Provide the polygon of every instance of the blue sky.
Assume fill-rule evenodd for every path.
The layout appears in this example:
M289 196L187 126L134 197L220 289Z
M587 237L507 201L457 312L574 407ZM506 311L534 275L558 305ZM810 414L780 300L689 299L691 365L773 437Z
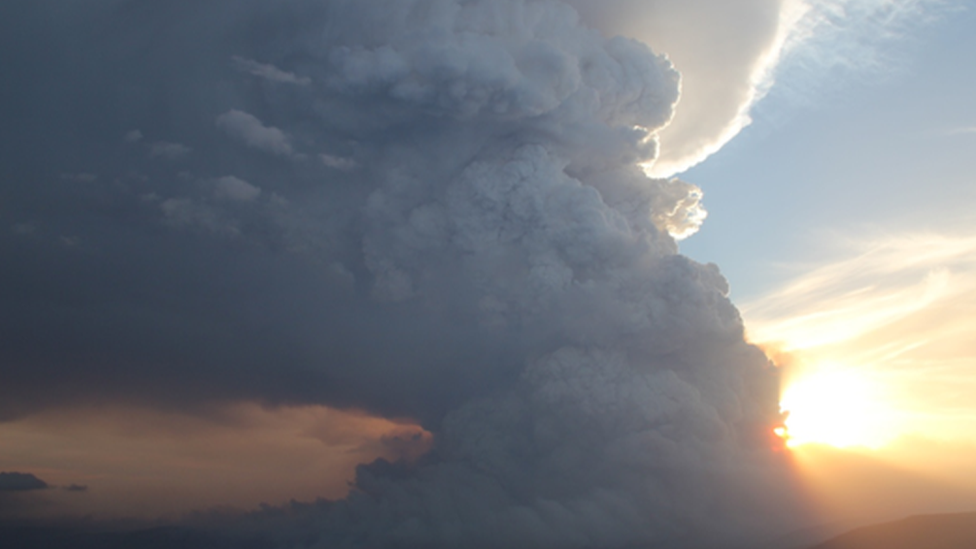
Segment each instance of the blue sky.
M838 253L837 237L878 232L932 231L956 233L972 230L974 219L976 159L976 133L952 133L959 129L976 126L976 105L972 100L976 79L972 58L976 48L976 13L972 10L953 10L884 43L883 58L874 66L836 68L785 66L768 96L752 111L753 123L714 156L680 176L703 188L709 216L699 233L682 242L682 252L697 260L717 263L731 283L733 300L754 299L797 273L789 265L816 263Z

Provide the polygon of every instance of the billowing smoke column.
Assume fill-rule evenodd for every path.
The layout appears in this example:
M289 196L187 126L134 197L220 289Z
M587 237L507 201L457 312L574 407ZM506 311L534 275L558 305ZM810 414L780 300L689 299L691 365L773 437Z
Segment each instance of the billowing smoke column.
M580 24L572 8L551 1L333 1L325 31L308 48L320 58L297 71L311 79L317 95L315 124L331 135L344 135L347 153L331 151L322 160L370 187L352 239L360 244L370 300L455 319L464 330L520 350L507 362L480 365L515 374L425 425L436 434L435 450L414 467L380 462L360 469L353 493L345 500L298 511L308 519L281 543L312 547L732 547L788 527L790 512L786 475L769 433L780 422L777 375L761 352L744 343L740 318L727 298L727 284L713 265L700 265L679 255L673 236L693 232L702 218L698 189L684 182L649 179L637 165L655 156L654 132L668 124L679 96L679 74L666 58L629 39L604 37Z
M0 355L10 374L0 389L0 419L93 399L188 410L241 400L286 405L321 404L419 420L436 438L431 453L414 463L362 465L350 496L340 501L261 512L235 528L254 529L283 547L428 548L738 547L791 528L795 514L789 471L770 434L780 422L777 373L760 351L744 342L742 325L718 269L678 255L675 237L693 233L704 217L698 188L678 180L649 179L640 166L656 156L655 134L669 123L679 99L680 75L668 60L635 40L606 37L582 24L570 5L552 0L321 0L170 2L123 0L86 5L46 0L2 9L36 11L23 24L52 21L41 33L2 33L6 39L62 40L73 47L36 46L41 61L9 64L17 82L43 82L43 92L14 94L29 117L0 131L10 151L0 171L10 181L59 166L53 182L38 176L5 190L16 226L0 237L4 333L10 336Z

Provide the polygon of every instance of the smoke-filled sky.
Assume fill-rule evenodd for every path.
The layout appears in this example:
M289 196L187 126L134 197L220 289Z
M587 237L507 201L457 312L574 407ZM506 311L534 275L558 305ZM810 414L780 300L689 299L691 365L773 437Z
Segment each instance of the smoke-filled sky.
M824 471L903 487L922 481L882 466L877 456L800 452L797 442L878 446L905 435L930 435L956 445L975 417L960 384L969 383L972 221L919 222L971 206L973 108L965 99L976 75L964 65L973 15L957 5L935 1L667 0L305 0L269 1L13 0L0 6L0 232L2 295L0 362L0 517L175 518L188 511L231 506L252 514L219 520L223 532L259 537L278 547L733 547L769 544L799 529L874 514ZM833 425L914 424L873 438L858 430L840 441L801 423L839 409L849 412ZM976 505L972 490L951 480L925 488L927 509ZM872 409L818 407L817 382ZM930 382L925 391L877 402L865 394L918 388L918 378Z

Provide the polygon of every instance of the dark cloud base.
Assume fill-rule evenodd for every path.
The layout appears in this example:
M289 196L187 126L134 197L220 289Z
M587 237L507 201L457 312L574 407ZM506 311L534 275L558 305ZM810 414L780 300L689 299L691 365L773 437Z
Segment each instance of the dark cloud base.
M11 472L0 472L0 492L23 492L41 490L51 488L47 483L34 475L29 473Z
M6 547L13 549L213 549L274 549L274 545L267 541L242 539L214 534L203 531L174 527L162 527L124 531L105 531L97 526L85 526L34 525L7 523L0 522L0 538Z

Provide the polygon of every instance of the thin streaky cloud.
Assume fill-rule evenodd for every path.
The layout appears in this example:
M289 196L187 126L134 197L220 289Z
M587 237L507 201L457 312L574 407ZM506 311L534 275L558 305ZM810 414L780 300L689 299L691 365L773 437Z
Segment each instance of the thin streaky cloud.
M973 285L961 274L976 270L976 239L947 237L939 235L905 235L881 240L865 241L856 245L857 254L852 257L817 267L761 298L741 305L740 309L749 321L750 331L758 341L792 341L792 346L800 348L814 347L855 337L924 309L937 301L967 292Z
M152 144L150 147L150 156L154 158L162 158L172 160L178 159L184 157L190 153L192 149L180 143L160 141Z
M952 129L947 132L946 131L947 135L952 136L976 134L976 126L972 126L968 127L964 127Z
M929 140L934 139L940 139L971 135L976 133L976 126L961 126L959 127L945 128L945 127L926 130L915 133L913 136L917 138Z
M291 72L285 71L271 64L262 63L254 60L238 56L234 56L232 59L235 69L270 81L282 83L301 85L307 85L311 83L311 78L298 76Z
M233 109L217 117L216 122L217 127L221 129L231 136L245 143L250 147L281 156L291 156L294 152L288 135L278 128L264 125L257 117L243 111Z

